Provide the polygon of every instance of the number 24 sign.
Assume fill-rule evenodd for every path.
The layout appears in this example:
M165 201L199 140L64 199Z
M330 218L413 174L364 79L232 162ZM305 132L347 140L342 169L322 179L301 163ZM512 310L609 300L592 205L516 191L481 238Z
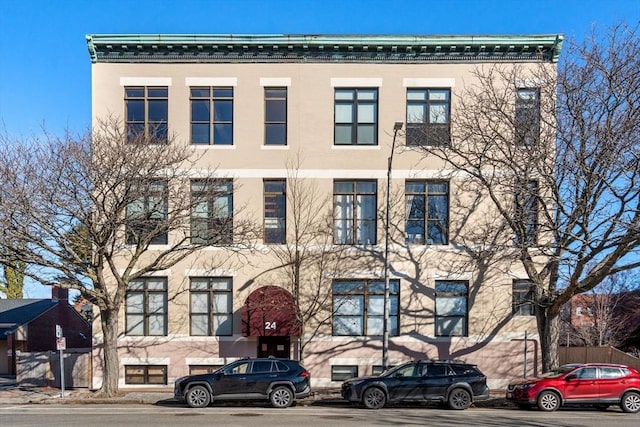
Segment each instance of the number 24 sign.
M277 328L277 324L275 321L271 322L268 321L264 323L265 330L276 330Z

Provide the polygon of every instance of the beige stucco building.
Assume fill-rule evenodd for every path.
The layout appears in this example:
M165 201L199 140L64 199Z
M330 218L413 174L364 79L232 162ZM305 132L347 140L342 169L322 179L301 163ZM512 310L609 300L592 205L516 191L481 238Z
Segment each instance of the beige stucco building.
M421 144L449 144L451 117L464 86L476 83L472 72L478 65L497 63L527 67L543 63L554 69L563 39L561 35L501 36L458 36L92 35L87 37L92 64L92 114L95 121L110 115L120 116L127 129L175 135L174 143L189 145L198 159L192 172L191 196L198 197L197 176L211 171L228 181L228 196L211 200L193 214L194 223L217 217L250 219L263 228L259 239L243 252L227 250L224 239L165 271L157 272L132 287L120 319L120 387L171 385L174 379L189 373L205 371L244 356L273 355L303 359L315 387L336 386L346 377L376 373L383 365L383 346L391 366L412 358L461 359L478 364L494 389L523 373L524 360L532 373L540 358L535 318L527 302L523 268L508 262L482 268L470 262L463 233L490 210L477 207L465 211L464 175L450 170L420 149ZM96 326L93 386L101 383L100 330ZM390 231L388 244L389 320L384 328L386 228ZM392 170L389 227L386 223L387 174ZM296 248L302 265L297 275L285 266L295 260ZM299 321L285 309L299 301ZM172 240L170 232L157 248ZM383 330L389 333L387 347Z

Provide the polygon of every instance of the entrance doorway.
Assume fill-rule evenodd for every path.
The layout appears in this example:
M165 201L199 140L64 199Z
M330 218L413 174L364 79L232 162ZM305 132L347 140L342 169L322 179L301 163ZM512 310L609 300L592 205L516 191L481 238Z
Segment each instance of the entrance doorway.
M266 357L270 356L289 359L290 357L290 337L268 336L260 336L258 339L258 351L257 353L258 357Z

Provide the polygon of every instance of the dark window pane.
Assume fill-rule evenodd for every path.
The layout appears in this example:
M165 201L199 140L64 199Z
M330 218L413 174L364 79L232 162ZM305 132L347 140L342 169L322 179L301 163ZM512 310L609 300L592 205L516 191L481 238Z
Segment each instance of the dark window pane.
M125 90L126 97L135 97L140 98L144 97L144 87L126 87Z
M191 105L192 121L205 122L209 122L210 118L210 100L192 100Z
M167 122L167 117L168 105L166 100L149 100L149 120L156 122Z
M216 122L220 121L231 122L233 118L233 101L226 101L215 100L214 103L214 121Z
M286 98L287 94L287 89L285 88L265 88L265 97L268 98Z
M192 124L192 143L197 144L210 144L210 124Z
M265 144L270 145L282 145L286 144L286 124L266 124L265 127L266 132L265 139Z
M271 122L286 122L286 115L287 111L286 106L286 100L269 100L266 104L266 110L265 117L266 121Z
M214 124L214 144L219 145L231 145L233 142L233 124Z
M216 98L232 98L233 96L233 88L213 88L213 97Z
M148 91L148 96L151 97L164 97L164 98L168 97L168 89L165 87L160 87L156 88L149 88Z
M145 105L143 100L127 100L126 104L127 108L127 121L132 122L144 122L145 118Z
M202 97L209 98L210 96L210 89L208 88L191 88L191 97Z

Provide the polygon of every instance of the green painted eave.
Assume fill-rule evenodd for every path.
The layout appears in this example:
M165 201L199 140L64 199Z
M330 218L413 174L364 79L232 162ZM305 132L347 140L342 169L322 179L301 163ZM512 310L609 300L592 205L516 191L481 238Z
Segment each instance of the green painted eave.
M90 56L92 63L107 62L321 62L325 61L362 62L497 61L536 61L557 62L561 50L563 34L529 35L304 35L246 34L221 35L188 34L101 34L86 36Z

